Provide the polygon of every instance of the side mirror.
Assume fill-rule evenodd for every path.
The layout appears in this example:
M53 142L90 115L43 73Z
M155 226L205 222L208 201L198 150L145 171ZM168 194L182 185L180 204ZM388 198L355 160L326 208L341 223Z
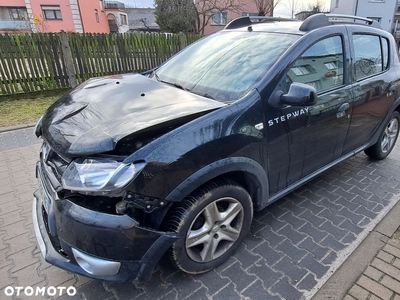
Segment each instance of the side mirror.
M270 105L276 108L282 108L286 104L294 106L309 106L313 105L317 103L317 92L315 88L309 85L301 83L295 82L290 85L289 92L285 95L282 91L278 91L273 94L268 101Z

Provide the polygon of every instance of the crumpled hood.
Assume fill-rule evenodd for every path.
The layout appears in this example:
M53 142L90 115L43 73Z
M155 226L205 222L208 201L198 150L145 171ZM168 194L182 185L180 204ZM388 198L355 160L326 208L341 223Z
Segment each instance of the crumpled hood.
M60 99L49 108L43 117L41 126L44 139L49 143L52 148L60 154L67 156L89 155L113 150L117 142L124 137L162 123L203 112L211 111L226 105L220 102L205 98L157 81L138 74L126 74L95 78L88 80Z

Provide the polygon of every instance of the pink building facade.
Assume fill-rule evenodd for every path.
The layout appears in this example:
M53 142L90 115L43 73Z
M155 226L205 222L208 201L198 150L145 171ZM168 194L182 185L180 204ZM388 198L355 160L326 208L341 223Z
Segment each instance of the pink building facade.
M257 9L254 0L244 0L240 1L242 5L238 11L217 12L215 12L206 26L205 25L204 34L207 35L217 31L221 30L231 21L239 17L250 15L257 15ZM225 3L226 1L222 0L220 1Z
M33 32L58 32L62 30L68 32L91 33L109 33L110 30L104 6L104 0L12 0L0 0L0 31L5 31L5 26L12 26L21 21L25 21L25 27ZM19 31L20 27L14 26L14 30Z

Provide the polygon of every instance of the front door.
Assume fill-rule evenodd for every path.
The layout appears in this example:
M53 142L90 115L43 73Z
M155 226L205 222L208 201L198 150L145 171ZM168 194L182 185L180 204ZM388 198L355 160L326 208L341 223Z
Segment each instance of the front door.
M346 57L343 44L343 36L337 35L322 39L315 43L299 56L286 72L278 87L282 92L287 93L292 83L297 82L312 85L317 90L318 100L315 105L300 107L288 106L281 108L268 107L266 115L268 147L268 164L270 195L275 194L306 176L335 160L341 156L344 142L346 138L350 121L349 117L352 106L352 91L345 83L345 73Z

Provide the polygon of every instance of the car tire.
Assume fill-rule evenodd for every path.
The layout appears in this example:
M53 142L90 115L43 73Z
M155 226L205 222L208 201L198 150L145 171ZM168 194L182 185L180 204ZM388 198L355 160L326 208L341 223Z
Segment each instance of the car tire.
M382 131L376 144L375 144L368 148L364 151L366 155L374 159L380 160L386 158L390 153L394 147L396 143L399 134L400 112L394 111L389 120L386 124Z
M187 273L194 274L198 274L206 272L224 263L234 252L239 246L249 231L253 215L253 205L252 200L249 194L245 189L234 182L227 180L219 180L207 184L185 199L174 208L169 217L166 226L166 230L179 233L179 238L170 249L168 255L171 261L175 267Z

